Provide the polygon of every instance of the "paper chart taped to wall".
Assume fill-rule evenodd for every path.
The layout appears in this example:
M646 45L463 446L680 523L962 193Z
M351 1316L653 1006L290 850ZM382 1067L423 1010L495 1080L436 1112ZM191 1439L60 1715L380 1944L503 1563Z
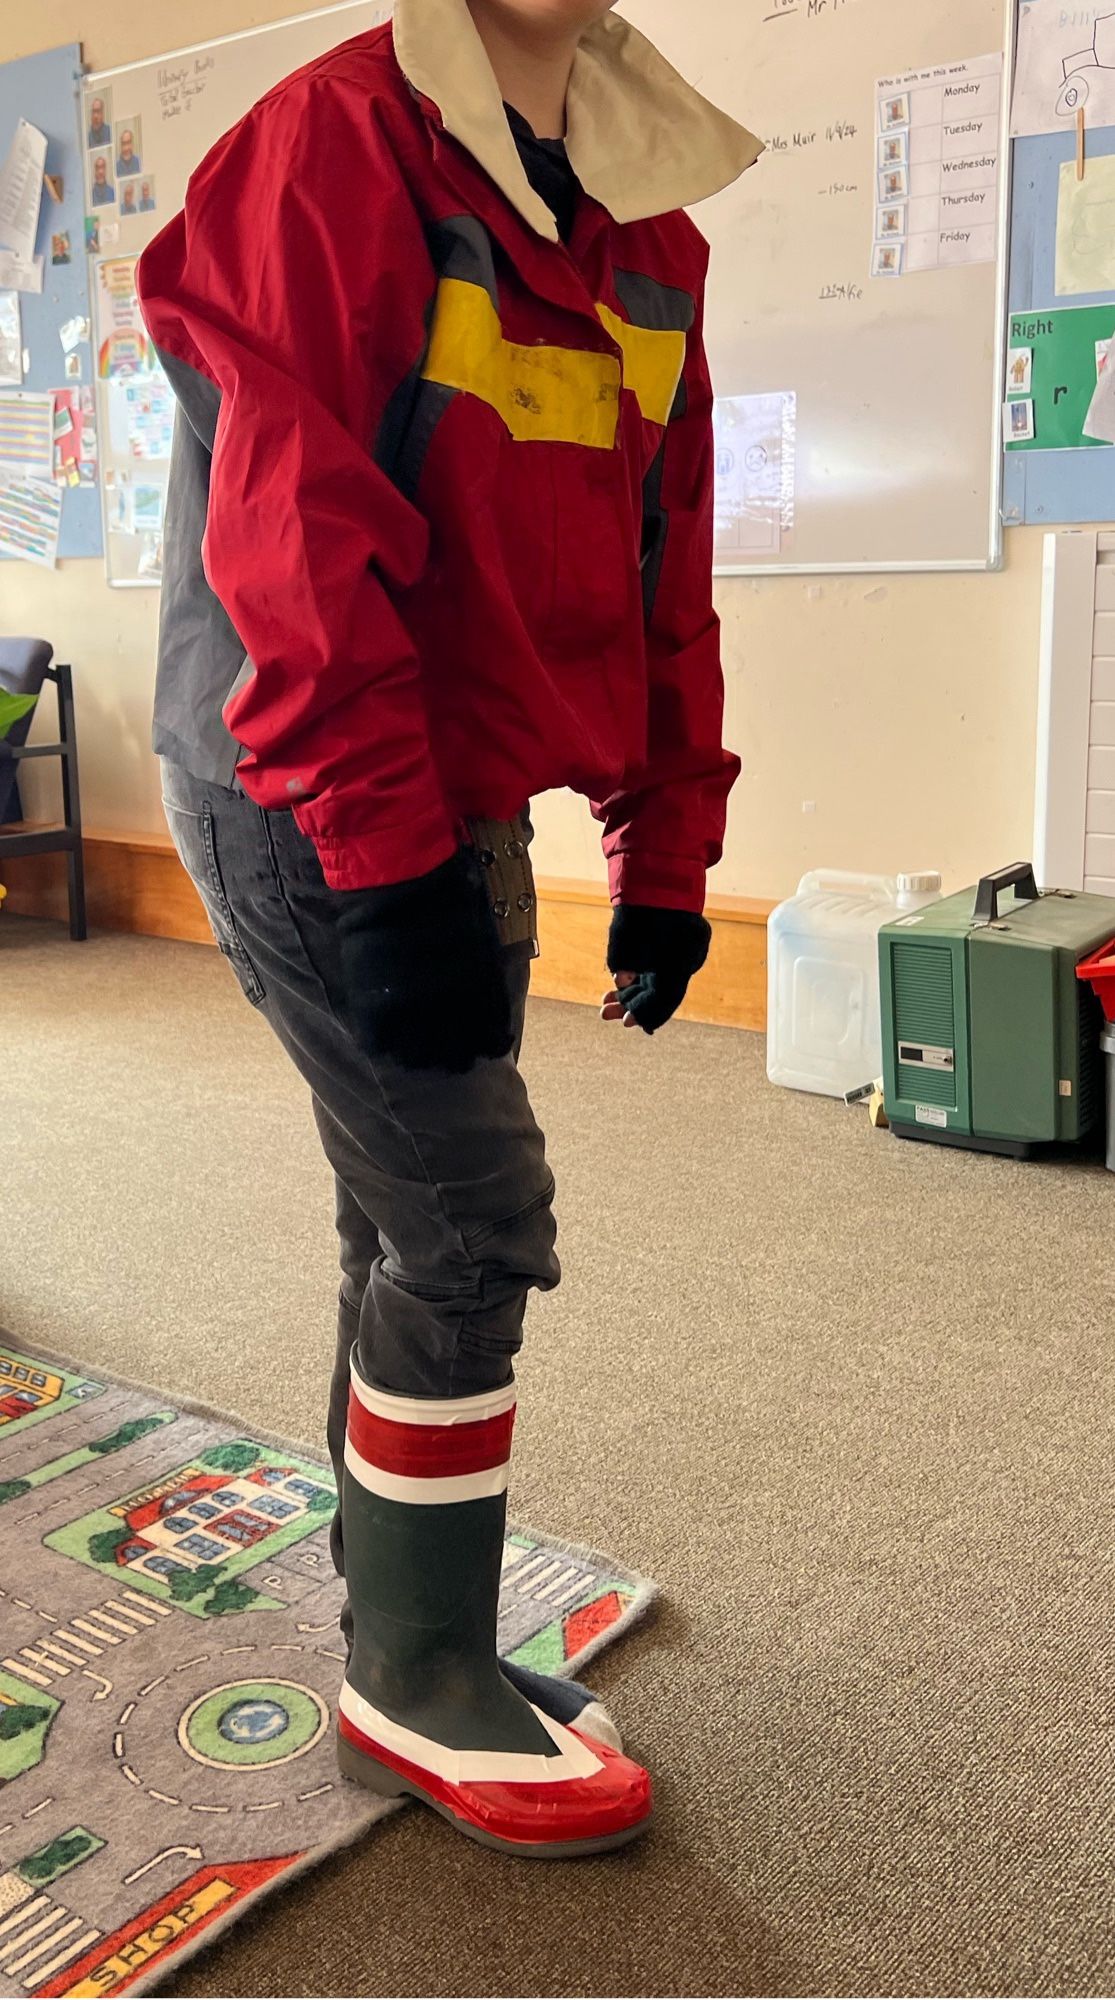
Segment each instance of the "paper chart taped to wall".
M993 262L997 254L1003 57L997 52L984 57L935 65L880 79L876 85L877 172L870 270L873 279L900 277L937 268Z
M50 481L0 470L0 555L14 557L51 568L56 565L63 496L63 488Z
M42 255L26 259L19 257L15 253L0 249L0 289L36 294L43 292L44 278L44 259Z
M18 292L0 292L0 386L17 387L23 382L23 350L20 302Z
M133 458L147 460L164 460L170 458L173 435L176 400L168 382L160 375L126 383L123 390L127 422L128 447Z
M50 394L21 392L0 397L0 467L18 467L21 471L49 479L52 475L54 402Z
M780 553L783 536L793 529L794 513L797 393L787 391L717 399L714 405L715 486L715 558L718 564Z
M33 257L41 203L47 144L44 134L22 116L18 121L4 164L0 171L0 243L18 259L28 263Z

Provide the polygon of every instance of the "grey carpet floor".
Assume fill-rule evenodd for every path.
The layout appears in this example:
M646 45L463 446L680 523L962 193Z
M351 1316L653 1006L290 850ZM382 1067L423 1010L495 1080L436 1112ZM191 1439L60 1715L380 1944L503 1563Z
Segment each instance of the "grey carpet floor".
M174 1991L201 1995L1098 1995L1113 1987L1111 1276L1115 1189L1102 1169L1032 1168L898 1144L838 1105L768 1089L757 1038L680 1025L655 1040L604 1030L587 1010L533 1003L525 1062L558 1175L566 1282L533 1310L522 1366L514 1512L541 1528L603 1547L658 1579L666 1600L655 1621L600 1661L596 1678L658 1778L661 1812L653 1837L624 1856L539 1870L486 1854L415 1810L278 1898L179 1975ZM72 948L57 928L0 918L0 1322L16 1333L235 1411L319 1446L335 1291L330 1190L302 1087L212 951L104 936Z

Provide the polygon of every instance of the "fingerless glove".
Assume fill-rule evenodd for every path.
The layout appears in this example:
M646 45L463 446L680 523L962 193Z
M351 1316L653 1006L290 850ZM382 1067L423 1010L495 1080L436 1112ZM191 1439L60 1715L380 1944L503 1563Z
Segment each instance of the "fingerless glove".
M621 904L615 908L610 928L607 961L610 971L636 973L635 983L623 988L620 996L623 1006L647 1034L652 1034L670 1019L684 999L690 979L706 962L712 933L704 917L691 912L647 906Z

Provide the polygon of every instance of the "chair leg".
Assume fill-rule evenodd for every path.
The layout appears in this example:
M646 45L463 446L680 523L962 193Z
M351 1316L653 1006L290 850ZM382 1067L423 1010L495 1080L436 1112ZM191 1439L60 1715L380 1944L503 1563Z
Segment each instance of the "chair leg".
M76 842L67 855L67 864L70 922L70 936L73 941L85 941L88 934L83 846L79 835Z
M62 745L61 769L64 817L71 841L67 857L71 940L84 941L87 937L87 921L81 813L77 763L76 732L71 667L60 662L50 673L57 683L60 740Z

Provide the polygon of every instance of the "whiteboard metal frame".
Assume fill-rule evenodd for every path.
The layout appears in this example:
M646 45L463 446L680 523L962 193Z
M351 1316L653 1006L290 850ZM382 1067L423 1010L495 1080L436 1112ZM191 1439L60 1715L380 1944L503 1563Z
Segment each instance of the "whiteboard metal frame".
M995 344L996 360L993 387L990 514L987 557L829 563L802 563L771 561L743 565L714 563L713 577L739 577L934 573L990 573L1002 570L1004 557L1002 407L1005 395L1013 146L1010 132L1011 104L1017 36L1017 0L1004 0L1004 56L1000 119L1000 208L997 227L996 260Z

